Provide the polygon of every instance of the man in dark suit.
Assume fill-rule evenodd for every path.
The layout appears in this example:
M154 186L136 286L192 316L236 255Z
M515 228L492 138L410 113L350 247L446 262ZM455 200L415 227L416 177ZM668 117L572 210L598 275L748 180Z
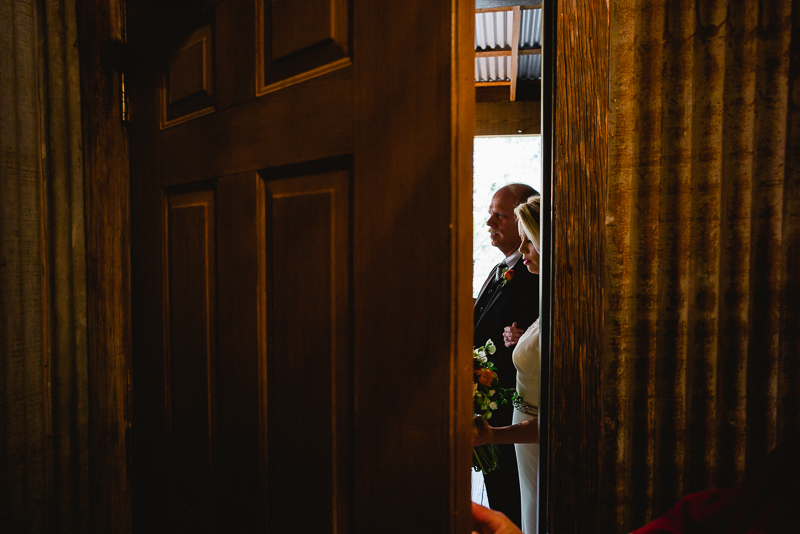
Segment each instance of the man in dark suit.
M501 388L516 388L516 372L512 359L513 346L506 347L503 337L504 328L515 325L524 332L536 319L539 311L539 279L525 267L518 249L521 242L514 210L517 205L526 201L528 197L538 193L532 188L524 184L508 184L494 194L489 208L490 216L487 222L493 246L497 247L506 257L492 270L475 302L474 311L474 347L483 346L490 338L497 349L491 360L496 367ZM520 489L514 445L499 445L500 453L499 468L484 476L491 508L502 512L518 526L520 522ZM490 422L491 426L506 426L512 424L513 405L507 404L494 412Z

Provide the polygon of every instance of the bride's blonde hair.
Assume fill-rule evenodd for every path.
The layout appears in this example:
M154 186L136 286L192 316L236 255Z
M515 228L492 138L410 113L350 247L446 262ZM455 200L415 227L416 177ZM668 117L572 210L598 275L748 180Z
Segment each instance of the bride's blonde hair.
M540 215L541 211L540 206L540 195L535 195L528 198L526 202L517 206L514 210L516 217L522 224L523 229L527 237L531 241L538 252L540 249Z

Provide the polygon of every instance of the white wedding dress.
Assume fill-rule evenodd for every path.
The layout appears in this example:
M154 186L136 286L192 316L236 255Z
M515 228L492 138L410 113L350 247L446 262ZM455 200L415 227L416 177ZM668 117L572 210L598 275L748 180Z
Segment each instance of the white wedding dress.
M539 401L540 377L540 358L539 343L540 333L538 318L520 338L513 352L513 362L517 370L517 391L523 401L529 405L538 407ZM526 534L536 534L537 528L538 493L537 489L538 481L538 468L539 444L515 444L519 473L521 496L521 530ZM525 413L515 407L513 414L513 425L536 417Z

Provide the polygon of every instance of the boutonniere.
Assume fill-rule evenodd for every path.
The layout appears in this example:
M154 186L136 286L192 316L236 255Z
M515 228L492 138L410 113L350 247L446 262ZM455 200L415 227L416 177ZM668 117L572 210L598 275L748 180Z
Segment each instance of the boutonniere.
M513 279L514 275L514 270L512 269L505 269L502 273L502 278L500 287L504 287L506 283Z

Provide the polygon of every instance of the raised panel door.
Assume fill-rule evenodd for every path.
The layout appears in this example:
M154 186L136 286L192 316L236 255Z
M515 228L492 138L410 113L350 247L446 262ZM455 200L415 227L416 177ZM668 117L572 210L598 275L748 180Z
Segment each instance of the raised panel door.
M431 3L415 0L399 4L338 0L295 2L266 0L168 3L133 0L128 5L132 217L134 526L138 532L403 532L422 523L433 533L468 529L470 436L469 253L472 104L471 55L472 5L468 2ZM425 46L415 46L414 31L426 37Z

